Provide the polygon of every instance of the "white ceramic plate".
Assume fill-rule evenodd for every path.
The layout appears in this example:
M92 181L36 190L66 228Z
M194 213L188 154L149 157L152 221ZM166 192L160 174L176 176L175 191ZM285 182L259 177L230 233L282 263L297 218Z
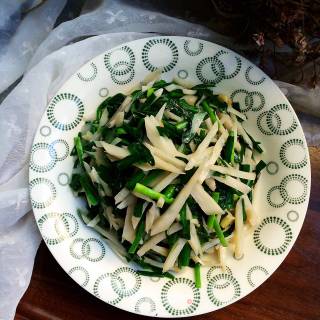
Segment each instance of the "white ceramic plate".
M302 226L307 208L310 186L310 166L307 145L299 122L291 106L279 89L264 73L245 59L230 50L206 41L182 37L153 37L127 43L102 54L86 64L66 82L49 104L38 128L32 149L30 164L30 194L35 217L44 240L60 265L78 284L100 299L121 309L150 316L181 317L211 312L234 302L248 294L268 278L285 258L296 239ZM261 218L260 224L247 239L244 258L236 261L230 253L226 274L218 266L202 270L202 289L195 288L193 270L187 269L173 280L138 276L133 266L121 262L96 232L85 226L76 213L80 203L73 195L68 185L74 160L70 155L74 138L86 119L94 116L96 108L108 96L125 91L157 68L163 68L162 79L171 80L175 76L197 83L215 82L217 91L230 95L234 101L239 101L243 112L249 117L246 126L251 134L262 142L266 152L262 158L269 164L262 175L262 188L256 209Z

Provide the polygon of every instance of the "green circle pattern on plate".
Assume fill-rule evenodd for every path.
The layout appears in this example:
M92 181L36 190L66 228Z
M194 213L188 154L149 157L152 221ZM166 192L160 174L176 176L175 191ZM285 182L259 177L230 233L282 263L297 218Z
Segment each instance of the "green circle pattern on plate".
M147 304L149 306L148 315L154 315L154 314L156 311L156 305L154 301L149 297L141 297L137 302L135 306L135 312L138 313L143 314L141 308L141 307L143 304Z
M199 80L204 83L209 83L216 84L220 82L224 79L225 71L225 69L223 63L219 60L214 57L206 57L200 61L196 68L196 74ZM215 78L211 79L207 78L208 77L204 74L203 69L208 63L210 66L217 65L219 70L217 71L216 66L214 72Z
M116 76L121 76L125 75L129 73L134 69L135 61L135 56L132 49L128 46L124 46L120 48L108 53L104 56L104 62L106 67L110 72L112 74ZM125 53L127 58L126 60L122 60L115 62L112 66L112 57L116 56L122 52Z
M232 275L224 273L221 273L211 278L207 285L207 293L209 298L213 304L217 306L221 306L227 304L236 299L240 297L241 291L239 283ZM221 280L225 282L226 281L231 285L233 286L233 291L232 296L228 296L226 300L222 300L217 297L217 292L215 291L219 291L225 289L230 286L222 286L215 283L220 281L222 281ZM230 291L229 288L228 288L228 292Z
M234 57L236 61L236 66L234 71L229 74L224 74L224 77L222 78L227 79L231 79L235 77L240 72L242 63L240 58L236 56L234 56ZM221 50L217 52L215 56L215 59L219 59L220 56L227 54L229 54L228 52L224 50ZM217 71L215 69L216 64L213 64L212 67L213 72ZM225 67L224 69L224 73L225 73Z
M180 79L186 79L188 76L188 72L185 70L179 70L177 74Z
M30 169L36 172L41 173L49 171L56 165L57 159L57 155L54 149L50 148L49 144L42 142L38 142L40 143L36 143L32 146L30 159L30 163L29 165ZM49 160L46 164L42 162L44 157L43 155L39 156L37 156L38 151L43 151L44 150L47 154ZM41 163L38 163L38 160L41 160Z
M97 262L103 259L105 255L106 252L104 244L99 239L95 238L89 238L85 240L84 240L81 248L82 256L83 257L85 257L88 261L93 262ZM96 249L98 249L93 251L98 251L98 255L96 256L90 256L90 254L93 250L92 251L91 246L92 244L96 244Z
M296 222L299 218L299 214L298 212L294 210L290 210L287 214L287 219L291 222Z
M57 178L58 183L62 186L68 186L70 182L70 178L68 174L64 172L61 173L60 172Z
M65 216L63 214L55 212L51 212L43 215L37 222L40 230L42 234L43 238L48 245L56 245L68 238L69 238L69 232L70 228L69 223ZM54 219L54 223L55 227L54 229L56 234L54 237L46 235L46 230L45 226L46 224L50 224L50 219ZM57 222L63 223L62 224L65 230L60 230L57 226Z
M123 267L116 269L113 273L114 277L115 278L111 279L111 284L114 291L120 296L128 297L134 294L140 289L141 285L141 278L139 274L134 270L128 267ZM125 275L126 274L134 277L135 282L133 286L128 288L125 284L125 288L119 287L114 279L116 278L117 279L121 278L121 275Z
M96 64L92 62L91 64L90 62L90 65L92 69L92 71L93 71L91 76L85 76L79 72L80 73L77 73L78 78L83 81L88 82L92 81L96 78L97 74L97 68Z
M77 127L77 126L81 121L83 117L84 113L84 107L83 103L80 98L75 95L71 93L60 93L55 96L51 101L47 109L47 110L46 114L49 121L54 127L60 130L65 131L71 130ZM74 105L72 106L76 106L77 110L77 114L75 118L70 122L66 123L61 122L56 119L55 110L58 104L62 102L63 101L68 101Z
M256 112L262 110L265 105L265 99L263 95L259 92L257 91L253 91L251 92L247 90L243 89L237 89L230 96L233 101L240 101L235 98L240 94L245 95L244 100L242 104L243 106L244 104L245 108L241 108L241 112L246 112L250 110ZM254 97L258 97L259 101L259 105L255 105L255 102Z
M189 279L185 278L176 278L169 281L162 287L161 294L161 301L163 306L170 315L177 316L186 316L191 314L198 308L200 301L200 293L199 289L195 286L194 282ZM180 284L185 285L192 290L193 296L186 301L188 305L187 306L183 306L179 309L172 305L172 301L169 300L168 297L169 292L174 286Z
M190 56L195 56L199 55L203 51L203 47L204 47L203 43L202 43L198 41L197 44L197 49L194 50L190 49L190 43L194 42L196 41L186 40L184 43L184 51Z
M279 165L274 161L270 161L270 163L269 161L266 167L266 170L270 175L274 175L278 173L279 169Z
M68 224L70 227L70 223L73 227L71 232L69 229L69 237L73 237L78 233L79 229L79 224L77 218L72 214L67 212L63 212L65 213L62 213L62 216L68 220Z
M43 125L45 126L41 126L40 131L39 129L40 134L44 137L46 137L50 136L51 132L51 128L49 126Z
M273 135L273 134L268 128L266 122L266 117L268 113L268 111L263 111L257 118L257 126L261 132L265 135ZM274 114L274 118L276 122L276 128L279 129L281 128L281 119L279 115L278 114ZM263 121L265 121L265 125L263 125Z
M154 71L158 69L162 69L162 72L167 72L173 69L176 65L178 61L179 56L177 47L173 41L167 38L162 38L160 39L152 39L148 41L147 41L142 50L142 60L144 65L148 70L153 72ZM161 44L169 48L171 52L171 61L166 65L160 65L158 66L154 65L150 62L150 58L149 56L151 48L158 46L161 48Z
M63 139L58 139L49 144L49 148L53 155L55 155L55 159L58 161L62 161L66 159L69 154L69 146L67 142ZM58 146L56 145L63 145L64 150L65 149L63 154L59 156L58 157L58 152L55 148Z
M254 243L259 250L264 253L268 255L278 255L283 254L286 250L293 237L292 231L289 225L282 219L281 218L272 216L273 217L270 217L264 218L260 225L255 229L253 237L254 241ZM262 239L261 238L261 232L265 226L270 225L270 224L274 224L280 226L283 230L285 234L285 237L283 243L279 245L280 246L274 248L270 248L264 244Z
M82 245L84 241L84 239L82 238L75 238L70 245L69 249L70 253L71 256L76 259L81 259L83 257L82 250ZM79 246L81 243L80 248L76 249L76 246ZM89 250L89 248L86 249Z
M250 285L250 286L254 287L256 286L252 279L252 274L257 271L259 271L263 272L266 277L267 275L268 277L269 273L266 268L263 268L265 267L258 265L260 266L256 265L258 266L254 266L250 268L247 274L247 278L248 282Z
M225 273L232 275L232 273L231 269L227 266L225 266L225 270L224 272L221 266L213 266L212 268L211 266L207 273L207 281L209 281L215 276L218 274ZM214 285L216 289L223 289L229 286L230 282L226 281L225 283L221 284L217 284L215 283Z
M81 286L85 287L88 283L90 279L89 273L84 267L80 266L76 266L72 268L71 268L68 273L70 276L75 273L82 273L84 275L84 279L82 283L81 282Z
M256 80L252 80L250 76L250 71L254 69L254 67L252 66L248 66L248 67L245 72L245 78L249 84L257 86L263 83L266 79L263 75L263 77L260 78L262 79Z
M280 208L286 204L286 200L281 197L280 190L280 186L274 186L272 187L271 187L267 194L267 200L270 206L274 207L275 208ZM274 199L273 200L275 191L278 191L280 195L282 201L280 202L276 202Z
M240 72L241 68L241 61L239 57L235 56L234 57L236 61L236 66L234 71L229 74L226 74L226 69L224 63L218 58L221 56L229 53L224 50L220 50L213 56L207 57L202 59L197 65L196 70L196 74L199 80L204 83L208 83L217 84L225 79L231 79L235 77ZM207 72L206 74L203 69L206 65L209 65L212 72L215 77L210 79Z
M278 135L287 135L291 133L296 129L298 125L292 114L288 105L286 104L279 104L274 106L268 111L268 112L266 116L266 121L269 129L273 134ZM285 129L278 128L277 126L274 126L273 119L277 113L277 112L281 111L286 111L292 118L291 123L289 127Z
M33 207L38 209L42 209L46 208L51 205L54 200L55 200L57 193L55 185L48 179L42 177L38 177L30 181L29 188L30 192L31 202ZM46 200L41 199L41 202L40 199L36 200L34 195L33 194L33 188L41 186L42 185L46 186L49 188L49 192L50 194Z
M93 288L93 292L95 296L99 298L112 305L115 305L120 302L123 298L123 296L121 295L119 295L115 298L111 300L109 296L107 297L102 296L100 292L101 288L100 285L102 281L106 279L110 279L110 282L115 279L115 277L113 273L104 273L96 280ZM123 291L125 287L125 283L122 278L118 278L115 280L120 282L120 285L123 289Z
M303 141L300 139L290 139L283 144L280 149L280 158L283 164L287 167L293 169L299 169L307 165L307 160L305 147ZM301 150L305 156L302 160L297 162L293 162L293 161L288 159L287 154L287 150L292 146L298 146Z
M306 200L307 194L307 188L308 182L306 178L301 175L297 174L291 174L283 178L283 179L280 184L280 193L283 199L287 202L291 204L298 204L302 203ZM301 195L297 196L290 196L287 190L287 186L289 182L293 182L291 181L295 181L301 184L303 191Z

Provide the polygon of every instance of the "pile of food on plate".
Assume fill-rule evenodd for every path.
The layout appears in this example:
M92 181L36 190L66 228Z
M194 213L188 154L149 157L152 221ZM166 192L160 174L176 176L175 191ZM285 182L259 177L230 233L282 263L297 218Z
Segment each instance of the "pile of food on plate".
M239 260L245 252L245 238L251 227L256 225L259 218L253 204L259 175L266 165L261 159L262 147L243 127L247 117L240 112L240 105L223 94L214 94L212 84L199 84L194 86L180 79L175 79L169 83L160 79L161 72L157 71L148 76L143 83L126 95L119 93L104 100L97 109L95 120L87 121L75 140L75 146L72 152L76 159L70 185L75 193L86 200L87 208L78 210L84 222L98 232L119 257L129 262L134 262L142 267L139 273L146 276L174 277L169 271L179 272L183 267L194 267L196 287L201 287L200 267L218 265L225 269L227 249Z

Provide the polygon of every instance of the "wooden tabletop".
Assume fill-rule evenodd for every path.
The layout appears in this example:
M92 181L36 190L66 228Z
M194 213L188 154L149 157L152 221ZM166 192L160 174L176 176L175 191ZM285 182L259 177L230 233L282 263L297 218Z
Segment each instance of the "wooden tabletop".
M195 317L191 319L251 320L320 320L320 242L320 148L309 147L312 167L312 184L311 195L308 212L301 232L291 252L279 268L267 281L251 294L237 302L216 312ZM100 301L77 285L62 269L57 263L44 244L42 243L37 255L33 275L29 288L22 299L17 309L15 320L100 320L105 318L110 319L137 319L142 317L118 309Z

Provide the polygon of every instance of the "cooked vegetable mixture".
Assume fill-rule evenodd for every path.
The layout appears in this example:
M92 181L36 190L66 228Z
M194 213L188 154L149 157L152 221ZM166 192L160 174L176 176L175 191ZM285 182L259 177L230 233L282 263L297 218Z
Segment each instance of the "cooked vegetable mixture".
M78 211L87 226L94 228L105 240L118 256L141 266L141 275L173 278L171 271L177 272L187 266L195 268L195 286L200 287L201 266L219 265L225 268L227 254L231 252L237 260L245 253L245 238L250 227L256 225L259 218L253 204L258 178L266 164L261 160L262 146L246 130L243 125L247 117L240 112L239 104L222 94L213 94L212 84L199 84L194 86L177 79L170 83L160 79L161 72L157 71L148 76L139 87L128 95L119 93L103 101L97 109L95 120L87 121L75 140L75 146L72 153L76 158L70 185L74 192L86 200L87 208Z

